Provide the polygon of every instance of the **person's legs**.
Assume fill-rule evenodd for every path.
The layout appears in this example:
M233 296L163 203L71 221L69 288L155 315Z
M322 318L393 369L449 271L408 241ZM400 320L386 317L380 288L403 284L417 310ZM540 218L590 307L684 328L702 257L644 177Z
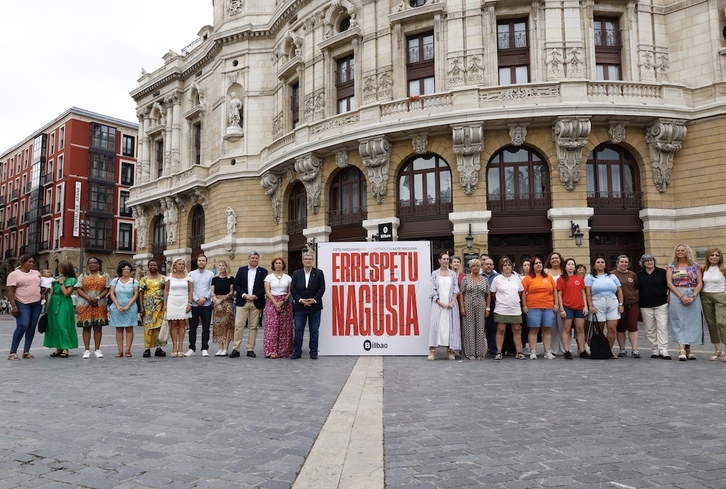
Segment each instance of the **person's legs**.
M537 338L540 327L535 327L529 322L529 329L528 336L530 352L530 356L534 354L536 355L537 342Z
M515 353L521 353L522 351L521 329L521 325L517 324L513 324L511 327L515 349Z
M30 308L30 314L29 323L25 335L25 341L24 352L29 352L30 348L31 348L38 320L42 311L42 306L40 302L36 302L38 303L29 304Z
M660 354L669 358L668 348L669 340L669 306L667 303L654 308L654 312L656 328L656 341Z
M249 303L244 306L237 307L237 313L235 319L234 339L233 350L239 352L240 350L243 337L244 328L249 319Z
M127 327L125 328L126 338L126 354L128 357L131 353L131 349L134 337L134 329L131 325L131 327Z
M498 354L501 354L503 345L506 328L507 325L504 323L498 323L497 326L496 334L495 338L497 351Z
M585 351L585 337L584 328L585 318L574 318L575 328L575 334L578 354Z
M646 337L651 345L651 358L658 357L659 351L656 332L656 308L643 308L639 310L644 324Z
M95 350L99 351L100 349L102 338L102 327L100 326L95 326L93 327L94 337L94 346Z
M310 336L309 343L310 353L311 357L316 358L318 354L318 350L319 330L321 319L321 311L310 312L309 319L309 324Z
M16 320L16 327L12 337L11 344L10 353L17 353L17 350L22 339L27 333L29 328L31 312L31 308L30 305L24 304L16 300L16 304L18 309L18 314Z
M196 346L197 330L201 317L201 307L197 306L191 307L191 317L189 320L189 328L188 337L189 349L196 352Z
M202 350L209 350L210 328L212 316L212 305L209 306L201 306L197 308L200 309L200 313L202 325Z
M116 327L115 329L118 354L117 356L122 356L123 354L124 329L123 327Z
M563 320L562 341L565 351L568 352L570 351L571 339L571 331L573 319L564 318Z
M86 327L82 328L82 337L85 350L90 350L90 348L91 328L84 328Z
M305 324L306 324L308 315L306 311L294 311L294 317L295 329L293 345L293 358L300 358L302 351L302 346L304 334Z
M249 310L249 329L247 345L247 352L253 352L255 348L256 344L256 339L258 331L260 320L260 310L256 308L252 302L247 304L251 306Z

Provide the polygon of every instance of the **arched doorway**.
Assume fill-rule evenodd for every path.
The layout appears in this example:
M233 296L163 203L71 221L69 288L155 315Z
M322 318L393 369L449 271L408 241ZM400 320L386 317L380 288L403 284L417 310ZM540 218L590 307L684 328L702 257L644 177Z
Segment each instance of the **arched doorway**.
M328 212L328 223L331 227L330 241L365 241L367 237L367 231L362 225L362 221L367 219L367 181L362 172L357 167L349 167L339 172L334 176L330 189L330 208Z
M510 146L502 149L493 155L487 166L487 208L493 213L489 225L489 243L488 252L497 265L499 259L505 255L514 261L516 268L520 265L523 258L530 258L536 255L547 256L551 249L551 223L547 216L547 211L551 205L551 194L548 168L543 158L531 148Z
M153 232L152 251L153 257L159 264L160 271L163 275L167 273L167 267L166 258L164 254L167 242L166 229L163 216L159 215L155 219L153 227Z
M453 194L451 169L446 160L435 154L431 153L412 157L402 165L397 178L397 215L400 221L398 236L400 240L428 240L432 241L431 252L432 269L438 267L437 256L444 251L452 252L454 246L453 227L448 215L453 209Z
M202 248L205 238L205 215L203 207L200 205L196 205L193 210L191 222L191 235L189 239L189 246L191 249L191 257L190 270L194 270L197 269L197 259L199 255L203 253Z
M290 275L296 270L302 268L302 250L306 243L306 241L303 231L307 226L307 199L305 187L301 182L297 182L292 189L288 202L288 220L286 224L286 231L289 237L288 246L288 272Z
M631 269L637 269L639 259L644 250L642 223L638 214L643 206L638 164L632 154L623 147L610 144L604 144L595 148L588 157L586 166L587 192L587 205L595 210L590 222L590 230L589 234L591 262L597 256L605 256L609 270L616 267L617 256L626 255L630 257Z

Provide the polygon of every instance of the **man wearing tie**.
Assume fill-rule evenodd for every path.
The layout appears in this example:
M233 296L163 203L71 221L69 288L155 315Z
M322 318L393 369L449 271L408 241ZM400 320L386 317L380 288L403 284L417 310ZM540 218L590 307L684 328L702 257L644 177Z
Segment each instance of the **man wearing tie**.
M302 257L303 269L293 272L291 288L293 302L295 329L293 354L290 359L301 359L304 332L306 322L309 322L310 340L309 339L310 358L314 360L318 358L318 342L322 305L322 297L325 290L325 279L322 271L313 267L313 255L305 252Z
M259 254L253 250L248 257L248 266L241 267L236 274L234 284L236 299L236 311L233 349L229 355L230 358L240 357L240 351L245 325L249 324L249 330L246 356L251 357L256 357L254 350L260 317L260 311L264 308L265 302L264 280L268 274L267 270L259 266Z

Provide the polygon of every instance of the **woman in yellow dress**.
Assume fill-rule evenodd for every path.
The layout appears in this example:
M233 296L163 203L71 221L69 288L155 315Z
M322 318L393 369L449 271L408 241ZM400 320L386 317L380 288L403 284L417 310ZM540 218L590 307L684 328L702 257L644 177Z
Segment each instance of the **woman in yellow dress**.
M157 348L153 356L164 357L167 355L161 347L166 345L166 342L159 342L158 337L164 315L163 306L163 298L165 279L164 275L159 273L159 266L156 260L152 259L147 262L148 274L140 279L139 286L142 299L140 313L142 313L144 333L144 350L143 357L147 358L151 356L150 348Z

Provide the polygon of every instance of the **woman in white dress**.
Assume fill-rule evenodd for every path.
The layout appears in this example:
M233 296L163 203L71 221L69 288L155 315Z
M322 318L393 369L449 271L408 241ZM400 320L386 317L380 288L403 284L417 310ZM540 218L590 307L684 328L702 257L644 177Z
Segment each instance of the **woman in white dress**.
M172 273L166 277L164 293L164 311L169 324L171 337L173 345L172 358L184 358L183 347L183 342L189 318L191 317L192 291L193 284L191 278L187 274L185 270L185 260L182 258L178 258L173 262L172 269Z
M461 337L460 318L457 297L459 293L458 278L449 268L450 255L445 252L440 254L438 260L441 267L432 273L430 285L430 298L432 302L429 342L430 347L428 356L428 360L435 360L436 346L447 346L447 359L455 360L454 350L461 350Z

